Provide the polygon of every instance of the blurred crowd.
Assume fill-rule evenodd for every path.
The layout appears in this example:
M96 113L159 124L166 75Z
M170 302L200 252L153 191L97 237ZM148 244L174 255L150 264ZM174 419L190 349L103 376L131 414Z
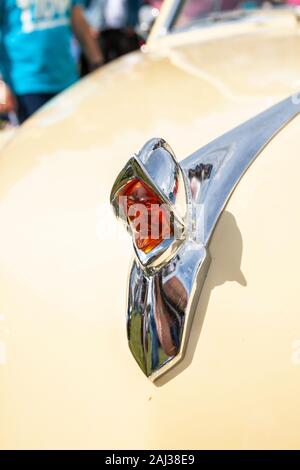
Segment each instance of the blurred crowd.
M139 12L143 5L148 4L159 8L162 2L158 0L0 0L0 127L6 119L21 124L38 109L53 97L74 83L83 76L115 58L139 48L143 40L137 32Z
M141 27L144 9L158 12L164 0L0 0L0 130L6 123L21 124L38 109L53 97L73 84L81 77L124 54L138 49L143 42L145 30ZM248 9L280 5L300 5L300 0L186 0L182 3L180 14L176 16L173 28L186 28L196 20L212 13L238 9Z

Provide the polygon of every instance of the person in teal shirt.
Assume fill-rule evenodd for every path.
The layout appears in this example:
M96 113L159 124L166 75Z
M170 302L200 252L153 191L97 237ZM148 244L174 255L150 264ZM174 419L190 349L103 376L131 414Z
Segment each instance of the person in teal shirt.
M51 98L71 85L78 79L77 66L71 51L71 41L73 32L79 41L92 69L96 67L102 63L102 55L81 10L81 0L1 0L0 7L0 72L5 85L2 82L2 103L0 103L0 112L8 112L15 108L20 124L28 117Z

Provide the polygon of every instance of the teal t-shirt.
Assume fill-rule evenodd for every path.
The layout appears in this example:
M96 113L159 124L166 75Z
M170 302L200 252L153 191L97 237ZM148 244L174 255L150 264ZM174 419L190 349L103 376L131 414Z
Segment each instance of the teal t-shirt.
M82 0L0 0L0 70L3 77L15 93L20 95L30 93L57 93L74 83L78 78L76 63L71 52L71 10L75 5L80 4Z

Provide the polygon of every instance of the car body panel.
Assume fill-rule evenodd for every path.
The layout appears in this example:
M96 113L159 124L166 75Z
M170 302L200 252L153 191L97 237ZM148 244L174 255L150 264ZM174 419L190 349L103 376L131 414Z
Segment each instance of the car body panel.
M12 127L8 127L10 128L1 129L0 132L0 149L3 147L14 134L15 129Z
M278 134L264 150L239 183L218 223L210 245L212 261L197 310L186 356L183 362L154 385L146 379L129 353L125 328L127 276L132 252L131 241L117 224L109 207L109 194L114 179L129 157L150 137L160 136L168 140L180 160L216 137L297 90L296 82L300 71L298 26L289 15L294 28L261 28L260 32L233 35L222 40L163 47L129 55L97 72L54 100L19 129L0 155L0 448L299 448L300 415L299 410L300 362L298 352L300 333L298 282L300 224L298 214L300 164L298 146L300 120L296 118Z

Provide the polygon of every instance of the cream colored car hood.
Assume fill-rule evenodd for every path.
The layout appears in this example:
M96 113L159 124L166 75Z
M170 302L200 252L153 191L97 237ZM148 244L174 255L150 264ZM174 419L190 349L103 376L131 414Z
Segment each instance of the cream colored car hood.
M11 127L12 128L4 129L0 130L0 150L8 141L14 134L15 130L15 128Z
M155 386L143 376L127 349L125 323L127 274L132 253L131 242L113 217L108 205L110 190L115 177L126 161L146 140L154 136L165 137L181 160L205 143L275 102L296 91L300 68L300 41L296 24L292 18L290 29L263 28L254 35L250 33L175 47L164 47L148 53L130 55L104 68L56 99L25 124L0 155L0 448L222 448L299 447L300 408L299 403L300 369L298 351L300 336L299 287L299 149L299 119L295 120L280 133L262 153L236 189L217 227L210 247L212 262L198 308L185 361Z

